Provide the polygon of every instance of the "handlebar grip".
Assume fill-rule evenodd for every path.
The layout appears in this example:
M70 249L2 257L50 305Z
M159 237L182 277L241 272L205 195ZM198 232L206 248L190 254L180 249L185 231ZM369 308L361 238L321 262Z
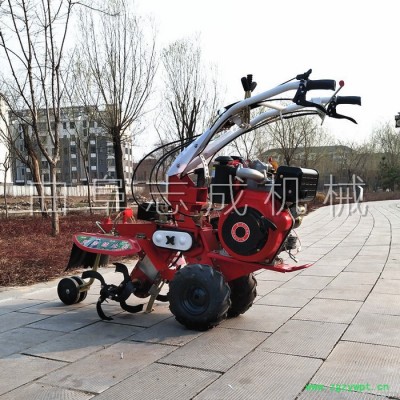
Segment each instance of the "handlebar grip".
M336 99L336 103L337 105L341 104L345 104L360 105L361 107L361 97L359 96L338 96Z
M244 91L249 91L250 89L247 78L246 77L242 77L241 80Z
M335 80L325 79L321 80L307 80L307 90L335 90L336 84Z

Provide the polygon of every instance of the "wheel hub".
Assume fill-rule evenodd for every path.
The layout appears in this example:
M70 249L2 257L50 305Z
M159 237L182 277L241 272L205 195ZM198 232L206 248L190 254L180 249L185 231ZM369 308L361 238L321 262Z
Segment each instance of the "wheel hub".
M209 296L208 292L202 287L196 286L188 289L187 297L185 295L184 305L188 312L195 314L200 314L204 312L207 308L209 303Z

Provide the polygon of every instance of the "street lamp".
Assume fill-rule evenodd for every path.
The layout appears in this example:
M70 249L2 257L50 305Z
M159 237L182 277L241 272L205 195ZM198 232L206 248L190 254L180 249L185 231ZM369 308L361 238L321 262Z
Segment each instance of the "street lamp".
M396 128L400 128L400 112L396 115L395 116L395 126Z

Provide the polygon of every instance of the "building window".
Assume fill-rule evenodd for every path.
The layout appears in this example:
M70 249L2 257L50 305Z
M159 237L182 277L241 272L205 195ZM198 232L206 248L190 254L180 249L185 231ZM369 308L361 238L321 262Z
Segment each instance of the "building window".
M75 129L75 122L74 121L70 121L70 122L69 126L70 124L70 129Z
M67 128L67 122L63 122L63 129L66 130Z
M95 126L95 121L91 120L89 122L89 126L90 128L94 128Z

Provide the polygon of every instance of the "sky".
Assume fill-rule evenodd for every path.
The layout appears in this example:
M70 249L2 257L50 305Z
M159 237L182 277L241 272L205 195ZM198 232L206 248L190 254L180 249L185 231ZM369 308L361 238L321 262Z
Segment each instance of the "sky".
M222 85L226 87L225 105L243 98L243 90L240 81L241 77L251 73L258 85L254 93L262 92L312 68L311 79L327 79L344 80L345 84L339 95L357 95L362 97L362 106L340 106L337 111L351 116L357 120L358 126L348 121L325 118L324 127L338 139L362 142L382 123L388 121L394 124L394 115L400 112L400 81L398 61L400 2L391 0L374 1L346 0L325 1L321 0L288 0L284 1L252 0L241 1L235 0L135 0L136 8L140 14L153 16L158 34L158 43L161 47L175 40L199 34L201 47L206 60L217 65L221 78Z

